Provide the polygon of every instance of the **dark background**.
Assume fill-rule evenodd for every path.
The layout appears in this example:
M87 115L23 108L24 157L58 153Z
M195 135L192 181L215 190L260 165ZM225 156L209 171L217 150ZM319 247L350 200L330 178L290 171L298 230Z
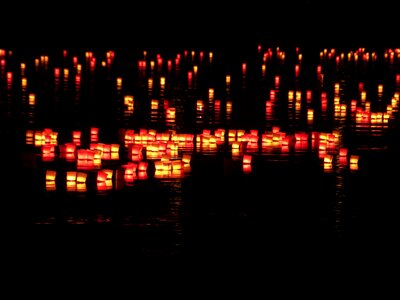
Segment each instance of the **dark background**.
M4 48L16 47L28 49L42 47L103 47L107 48L150 47L172 48L177 47L230 47L238 48L245 47L250 43L264 43L283 46L288 45L330 47L398 47L397 21L395 3L390 1L369 2L361 1L314 1L310 0L292 1L262 1L218 2L214 1L160 2L118 1L107 2L65 2L50 4L38 1L25 4L2 4L1 33L0 45Z

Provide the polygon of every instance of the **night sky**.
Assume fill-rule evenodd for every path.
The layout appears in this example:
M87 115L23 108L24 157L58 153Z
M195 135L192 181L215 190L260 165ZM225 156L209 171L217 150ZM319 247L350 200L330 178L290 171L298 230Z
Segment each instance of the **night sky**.
M314 45L325 47L347 46L352 47L364 46L389 47L399 46L397 29L398 25L394 3L386 0L374 3L367 3L363 1L326 1L302 0L300 1L248 1L220 3L213 1L196 1L177 3L170 1L161 3L112 1L104 5L94 1L92 4L67 2L51 6L35 2L28 7L24 6L14 7L3 6L2 10L0 46L4 48L9 46L30 47L133 47L151 46L164 47L179 46L190 47L219 46L240 47L245 44L262 42L287 45Z

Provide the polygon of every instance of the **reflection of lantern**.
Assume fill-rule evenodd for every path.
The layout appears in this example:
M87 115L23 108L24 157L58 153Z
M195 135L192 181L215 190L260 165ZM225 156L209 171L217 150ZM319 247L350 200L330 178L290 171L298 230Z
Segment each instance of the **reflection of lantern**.
M56 189L56 182L53 180L46 180L45 184L46 190L47 191L55 191Z
M251 164L243 164L242 167L244 173L251 173L252 169L252 168Z
M331 164L333 160L333 155L329 154L325 154L323 158L324 160L324 164Z
M138 171L137 177L139 180L143 180L148 179L148 175L146 171Z

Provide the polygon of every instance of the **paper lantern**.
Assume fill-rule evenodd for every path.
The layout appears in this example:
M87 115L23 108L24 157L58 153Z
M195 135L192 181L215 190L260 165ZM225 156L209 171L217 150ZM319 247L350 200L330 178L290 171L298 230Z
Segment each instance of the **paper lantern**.
M113 174L113 170L109 169L102 169L97 172L97 179L98 183L99 181L103 182L107 180L112 180Z
M56 182L53 180L46 180L45 185L46 192L47 191L55 191L56 189Z
M74 182L76 181L77 173L76 171L67 171L66 174L66 181L69 182L73 181Z
M112 180L108 179L109 180L101 181L97 181L97 190L99 191L103 191L112 190L113 186L113 184Z
M349 161L350 165L354 164L354 165L358 164L359 160L359 156L357 155L350 155Z
M138 170L139 172L143 172L147 171L148 163L149 162L141 161L138 164Z
M242 163L245 164L251 164L252 160L252 155L246 154L244 154L243 157Z
M342 157L347 157L348 151L348 149L346 148L340 148L339 151L339 156Z
M42 160L45 161L50 161L54 160L55 156L55 146L53 145L43 145L41 146L42 152Z
M57 171L53 170L46 170L46 176L45 174L46 181L55 181L57 173Z
M138 171L137 174L137 179L141 180L145 180L148 179L148 175L146 171Z
M76 175L76 182L79 183L86 183L87 176L88 174L84 172L77 172Z

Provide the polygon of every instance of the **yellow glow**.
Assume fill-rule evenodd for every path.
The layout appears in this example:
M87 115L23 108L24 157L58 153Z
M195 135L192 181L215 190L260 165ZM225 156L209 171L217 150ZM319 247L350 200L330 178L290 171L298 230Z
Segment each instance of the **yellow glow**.
M79 183L86 183L87 175L87 173L81 172L77 172L76 175L76 182Z
M35 94L31 93L30 92L28 99L29 105L35 105L36 99L35 101L36 97Z
M288 93L288 100L290 101L294 99L294 91L293 90L289 90Z
M26 88L27 86L27 78L23 77L21 80L21 84L23 88Z
M117 87L120 88L122 87L122 78L120 77L118 77L116 83L117 83Z
M57 172L53 170L46 170L46 177L45 175L46 181L53 181L57 178L56 177Z
M214 89L213 88L209 88L209 94L208 92L209 98L209 100L213 100L214 98Z
M77 172L75 171L67 171L66 174L66 178L67 182L73 181L74 183L76 180L77 176Z
M152 99L151 102L151 108L152 110L156 110L158 109L159 101L155 99Z
M56 182L52 180L46 180L45 187L46 187L46 191L55 191L56 189Z
M350 155L350 164L358 164L359 158L359 156L357 155Z
M230 85L231 81L231 76L230 75L226 75L226 84L229 85Z
M232 106L233 108L232 101L228 100L227 99L226 106L226 111L227 113L231 113L232 111Z

